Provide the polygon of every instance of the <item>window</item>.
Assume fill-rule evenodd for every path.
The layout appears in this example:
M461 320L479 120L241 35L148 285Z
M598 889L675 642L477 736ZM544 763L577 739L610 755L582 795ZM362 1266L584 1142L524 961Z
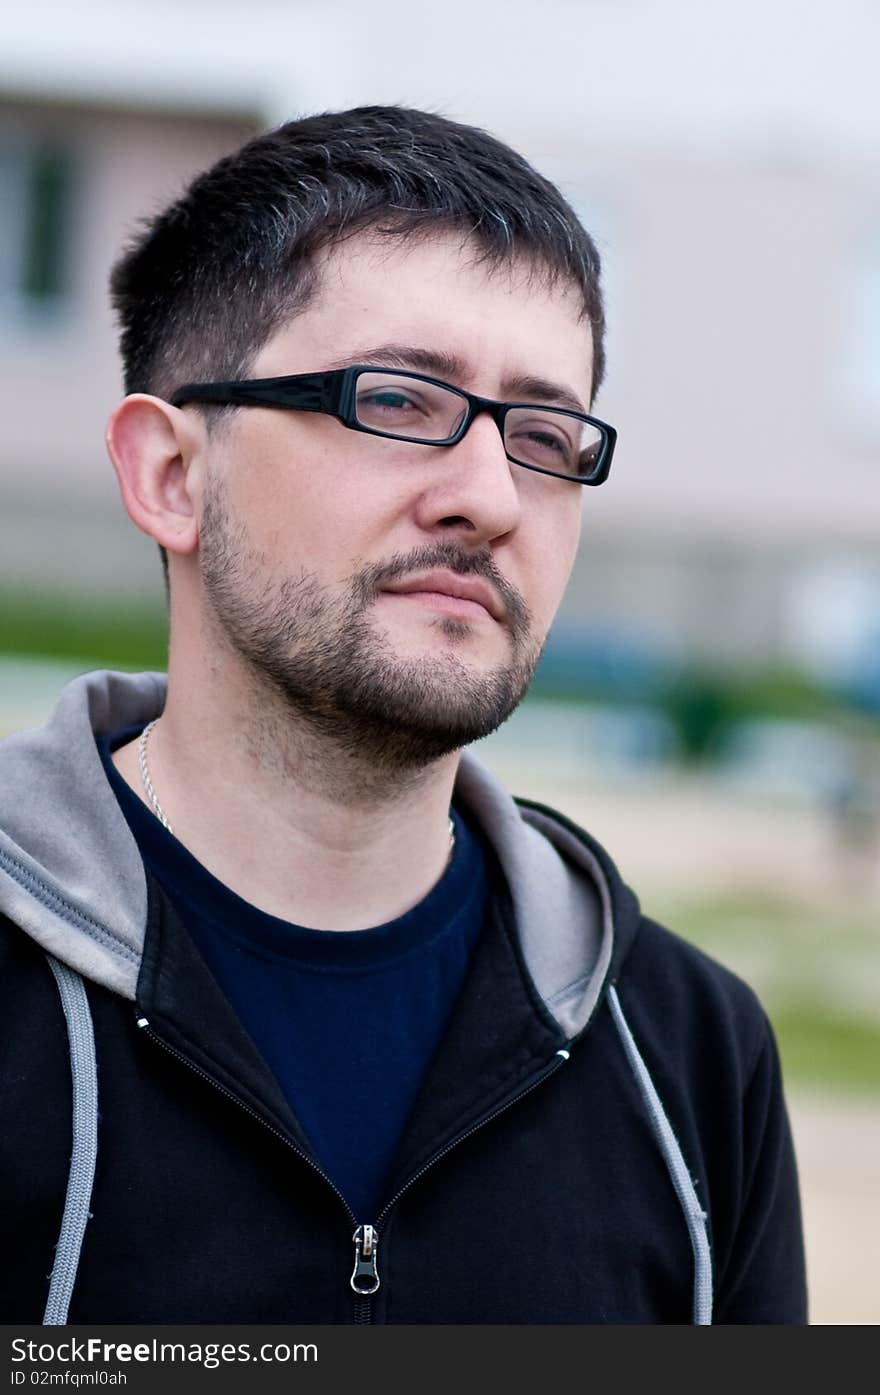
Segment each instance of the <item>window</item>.
M68 151L56 141L30 137L19 132L7 133L0 129L0 314L5 319L37 320L54 317L62 308L68 291L71 194L71 166Z

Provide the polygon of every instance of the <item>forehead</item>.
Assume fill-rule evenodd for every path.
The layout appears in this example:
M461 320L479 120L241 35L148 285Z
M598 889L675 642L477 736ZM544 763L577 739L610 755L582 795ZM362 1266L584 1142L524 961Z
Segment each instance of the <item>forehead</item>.
M414 238L360 234L321 255L317 264L317 290L306 309L272 336L254 364L255 376L317 371L359 361L380 362L374 350L382 345L411 346L448 365L450 372L438 373L487 396L499 395L499 382L532 378L558 382L587 408L592 378L592 334L578 286L559 277L554 283L546 268L521 258L499 264L481 260L482 249L456 232Z

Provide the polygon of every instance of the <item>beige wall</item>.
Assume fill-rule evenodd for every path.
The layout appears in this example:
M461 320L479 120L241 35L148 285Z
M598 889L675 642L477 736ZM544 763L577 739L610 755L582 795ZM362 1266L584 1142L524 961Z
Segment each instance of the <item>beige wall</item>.
M575 133L557 143L523 129L501 131L561 185L589 220L591 207L603 207L611 292L611 362L596 410L620 429L620 443L610 483L585 493L585 537L564 613L642 626L677 644L725 657L772 655L782 641L786 568L842 551L871 563L880 537L877 480L880 434L852 418L840 387L847 349L842 309L855 272L855 247L878 210L876 168L761 148L704 155L657 148L593 143ZM77 206L73 295L65 318L41 327L0 324L0 407L5 428L0 445L0 578L95 589L112 580L134 589L158 587L154 548L124 523L102 441L104 421L121 388L106 290L107 272L127 232L180 189L187 177L239 142L253 124L245 120L7 104L0 118L64 129L76 151L81 179Z
M880 182L877 167L804 161L767 151L701 157L669 151L595 150L586 145L580 157L539 148L531 153L550 174L560 169L565 190L589 211L593 191L598 189L613 240L607 251L612 273L611 352L607 382L596 407L621 430L613 480L588 509L597 524L650 545L659 531L686 546L703 539L774 544L876 543L880 538L880 416L867 428L845 401L846 355L854 351L843 316L848 294L859 283L858 246L873 219L876 245L880 244Z

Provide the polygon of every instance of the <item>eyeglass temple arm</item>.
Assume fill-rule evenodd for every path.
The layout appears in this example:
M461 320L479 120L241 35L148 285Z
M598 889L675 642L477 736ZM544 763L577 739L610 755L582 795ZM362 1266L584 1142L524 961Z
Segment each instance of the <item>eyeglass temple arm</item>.
M337 410L343 386L343 376L337 369L326 373L297 375L235 382L196 383L186 384L175 391L170 400L173 406L178 407L190 402L202 402L229 405L262 405L308 411L323 412Z

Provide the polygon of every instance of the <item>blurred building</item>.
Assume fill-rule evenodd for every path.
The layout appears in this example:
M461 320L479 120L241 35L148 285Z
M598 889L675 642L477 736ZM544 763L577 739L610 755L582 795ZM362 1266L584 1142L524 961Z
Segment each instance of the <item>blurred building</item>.
M870 88L880 22L871 4L844 0L831 30L822 6L701 5L551 1L536 26L534 6L517 3L485 15L452 0L425 45L398 0L384 5L380 23L352 3L211 3L128 2L75 8L40 5L11 19L0 60L0 587L161 594L155 548L124 521L101 436L121 386L106 291L108 268L136 222L175 195L189 176L260 127L299 113L372 101L404 101L484 125L522 150L565 190L597 237L605 258L611 327L609 376L595 409L620 428L619 453L608 485L584 494L585 538L562 618L615 629L672 651L736 663L808 658L839 618L809 605L821 577L845 569L860 597L878 595L880 519L880 113L861 93ZM870 614L857 633L873 632Z
M121 394L121 376L107 289L108 272L123 243L141 219L172 199L194 173L237 145L259 125L256 113L196 112L167 105L158 111L101 102L99 92L92 101L48 100L43 95L0 98L0 398L3 426L0 442L0 589L100 593L111 587L114 597L160 592L156 549L125 520L103 442L104 421Z

